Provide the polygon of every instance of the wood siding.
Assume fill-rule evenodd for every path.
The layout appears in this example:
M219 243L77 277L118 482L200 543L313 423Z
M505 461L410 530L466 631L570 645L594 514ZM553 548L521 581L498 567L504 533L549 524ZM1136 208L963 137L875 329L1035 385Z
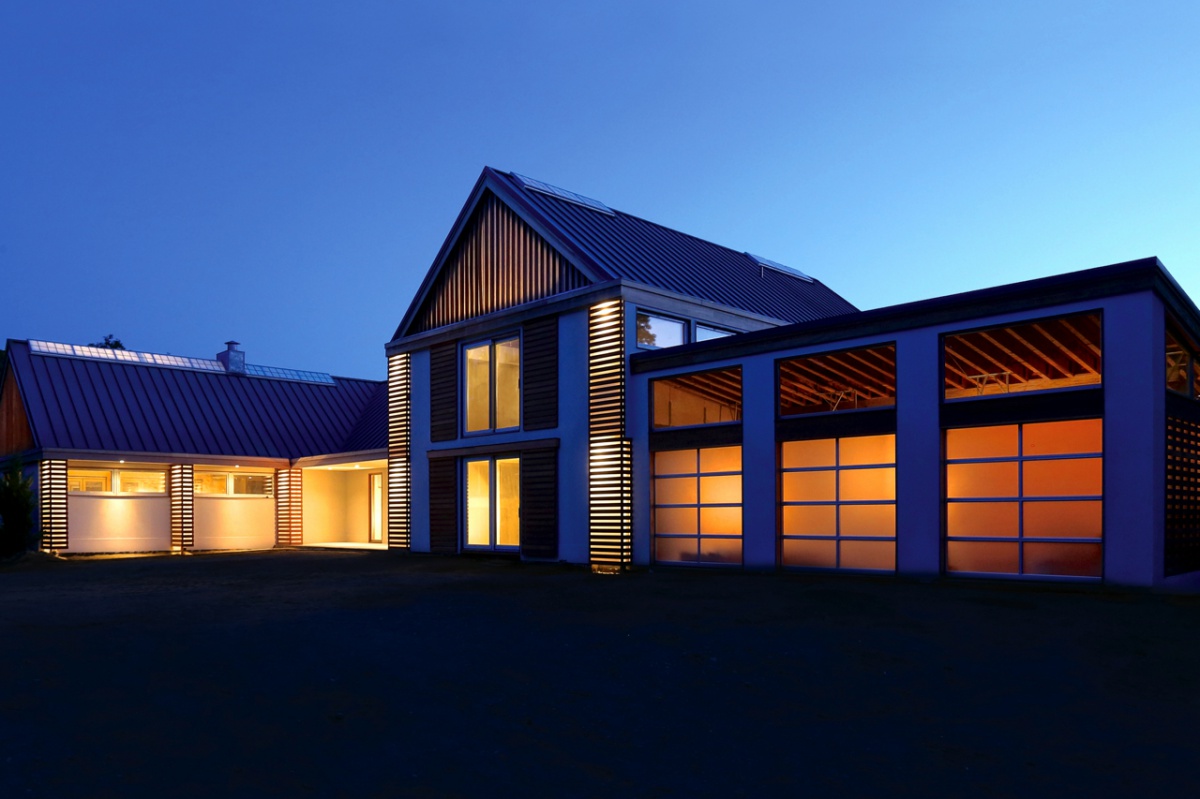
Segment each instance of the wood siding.
M459 390L458 349L456 341L434 347L430 351L430 435L432 441L444 441L453 440L458 437L458 398Z
M390 357L388 363L388 441L387 490L388 494L387 523L387 543L389 549L407 550L411 547L411 362L409 354L405 353Z
M620 569L632 562L632 445L624 434L625 402L624 306L620 300L611 300L592 306L589 311L589 559L595 569Z
M67 460L42 460L39 469L39 492L40 508L41 550L62 550L69 546L68 531Z
M20 395L15 376L11 368L4 374L3 385L0 389L0 455L6 455L34 448L34 440L26 412Z
M194 467L190 464L173 464L168 469L168 488L170 503L170 527L172 551L181 552L190 549L194 546Z
M520 457L520 494L521 524L520 545L522 557L537 559L558 559L558 522L557 449L540 449L523 452Z
M419 333L586 286L590 281L512 211L489 192L482 198L436 278L405 334Z
M429 507L430 551L436 553L456 553L458 549L458 497L457 458L437 458L429 460Z
M527 322L523 327L522 346L522 415L525 430L551 429L558 427L558 316L552 316Z
M276 513L276 545L281 546L299 546L303 544L302 470L298 468L276 470L275 477Z

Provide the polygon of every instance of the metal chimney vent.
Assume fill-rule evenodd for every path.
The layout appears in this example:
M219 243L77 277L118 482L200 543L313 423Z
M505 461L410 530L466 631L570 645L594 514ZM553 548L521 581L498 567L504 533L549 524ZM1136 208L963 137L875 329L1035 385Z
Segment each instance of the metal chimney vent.
M245 374L246 370L245 353L237 349L240 342L232 341L226 341L227 350L217 354L216 358L224 367L227 372L233 374Z

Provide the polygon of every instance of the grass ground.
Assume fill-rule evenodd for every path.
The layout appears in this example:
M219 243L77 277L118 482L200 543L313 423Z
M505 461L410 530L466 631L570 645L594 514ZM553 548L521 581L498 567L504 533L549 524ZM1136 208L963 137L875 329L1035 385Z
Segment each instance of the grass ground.
M287 551L255 554L109 560L29 561L0 568L0 797L255 796L865 796L1195 796L1200 782L1200 598L1047 586L666 571L600 577L572 568L499 561L346 552Z

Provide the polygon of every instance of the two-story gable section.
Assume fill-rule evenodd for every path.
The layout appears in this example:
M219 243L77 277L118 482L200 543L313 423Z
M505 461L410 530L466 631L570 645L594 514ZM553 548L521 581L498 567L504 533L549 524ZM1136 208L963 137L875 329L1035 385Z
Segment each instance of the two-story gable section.
M656 349L779 325L853 313L855 308L819 281L766 259L720 246L612 209L604 203L529 178L485 168L387 349L389 360L389 544L392 548L439 552L495 552L618 568L632 562L634 472L638 469L625 427L627 355L636 349Z

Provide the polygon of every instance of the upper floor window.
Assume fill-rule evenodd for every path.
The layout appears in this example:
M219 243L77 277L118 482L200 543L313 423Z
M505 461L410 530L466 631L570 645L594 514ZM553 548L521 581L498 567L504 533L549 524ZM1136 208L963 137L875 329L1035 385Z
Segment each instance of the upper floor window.
M521 389L520 338L515 337L477 343L464 347L466 408L465 428L467 432L513 429L520 426Z
M654 315L639 311L636 315L636 340L638 348L655 349L677 346L686 343L687 323L681 320Z
M1100 384L1102 380L1101 335L1101 314L1093 312L1026 322L944 336L945 399L1046 390Z
M894 343L876 346L786 359L779 362L779 415L784 416L894 406L896 402L896 357Z
M733 335L732 331L712 327L697 323L696 328L696 341L705 341L728 336Z
M734 422L740 422L742 418L742 379L740 366L652 380L653 410L653 427L657 429Z
M1200 368L1198 368L1194 348L1189 345L1183 337L1168 329L1166 333L1166 385L1169 390L1193 398L1200 398Z

